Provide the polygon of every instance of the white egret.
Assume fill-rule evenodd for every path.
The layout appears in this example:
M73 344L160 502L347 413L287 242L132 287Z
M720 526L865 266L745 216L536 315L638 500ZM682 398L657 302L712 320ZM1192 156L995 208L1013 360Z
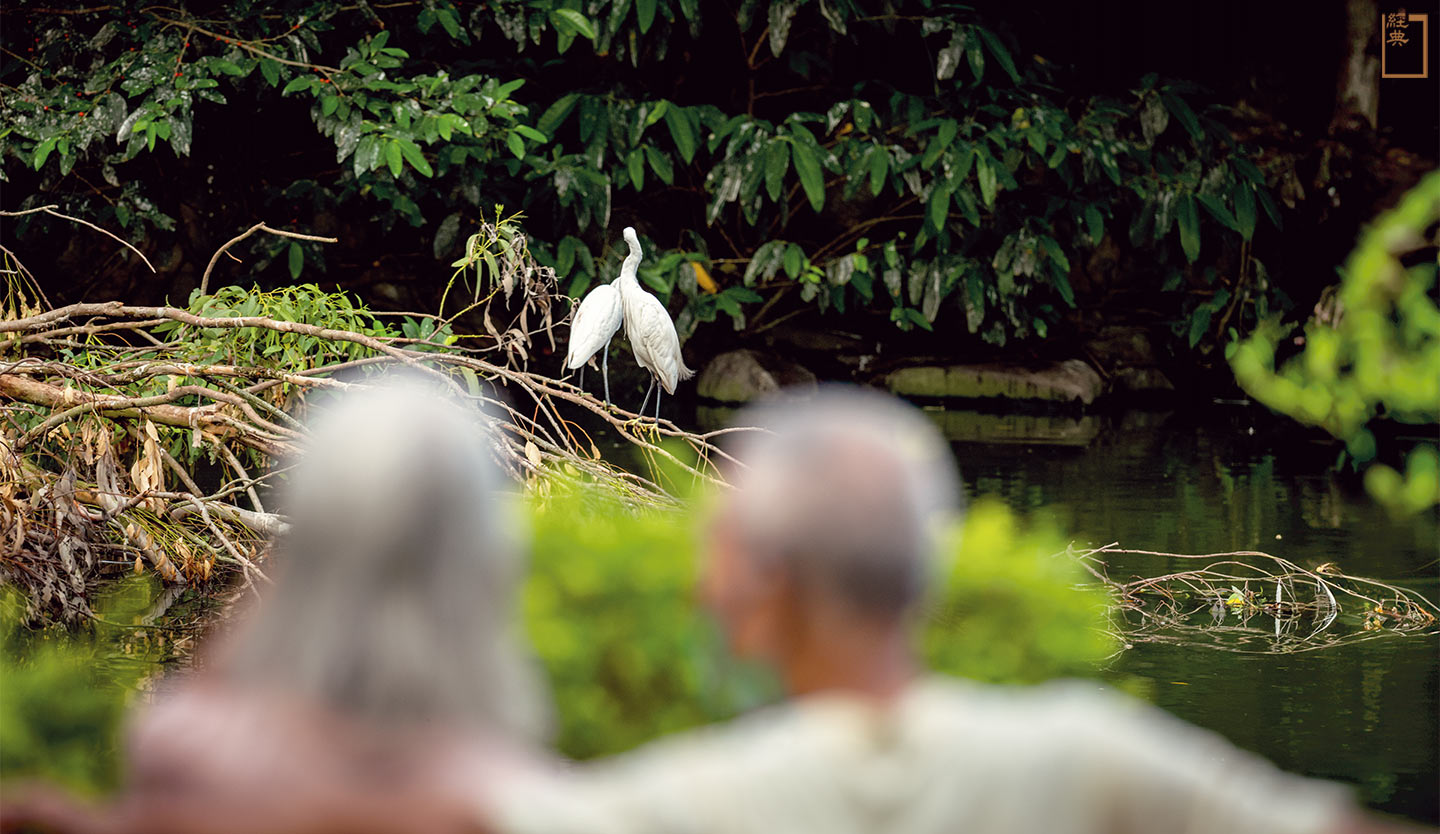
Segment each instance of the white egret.
M641 404L641 413L657 381L664 391L673 395L677 382L692 377L695 372L683 364L677 331L664 305L653 295L643 289L635 277L642 255L639 240L633 227L627 227L622 231L630 250L616 283L619 287L626 335L631 344L637 363L652 374L651 384ZM660 392L656 390L656 420L659 416Z
M623 316L621 295L614 282L598 286L584 298L573 318L568 348L564 366L568 370L580 369L580 384L583 389L583 367L598 352L602 352L601 370L604 381L605 404L609 405L608 372L608 345L621 324Z

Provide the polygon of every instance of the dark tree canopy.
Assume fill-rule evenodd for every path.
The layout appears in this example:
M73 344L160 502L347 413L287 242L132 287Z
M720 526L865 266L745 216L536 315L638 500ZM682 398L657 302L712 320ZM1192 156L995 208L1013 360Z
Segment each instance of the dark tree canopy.
M338 247L257 235L217 268L216 282L332 281L385 305L434 307L462 243L481 220L522 210L535 258L555 268L572 296L614 273L619 227L634 224L648 241L642 279L668 303L684 335L753 334L793 315L947 351L962 343L1033 348L1104 321L1141 318L1172 333L1176 350L1213 350L1292 306L1306 313L1377 198L1410 182L1423 162L1369 135L1308 140L1284 120L1317 131L1334 100L1333 73L1314 79L1316 62L1338 64L1344 15L1311 12L1335 45L1308 51L1266 34L1280 10L1243 23L1240 7L1017 3L973 8L941 2L619 0L535 0L525 3L224 3L176 8L124 3L72 10L21 1L4 9L5 209L49 205L127 233L156 257L160 277L48 217L26 217L9 229L58 297L186 301L215 246L256 222L340 238ZM1286 245L1277 229L1307 237L1339 219L1346 232Z

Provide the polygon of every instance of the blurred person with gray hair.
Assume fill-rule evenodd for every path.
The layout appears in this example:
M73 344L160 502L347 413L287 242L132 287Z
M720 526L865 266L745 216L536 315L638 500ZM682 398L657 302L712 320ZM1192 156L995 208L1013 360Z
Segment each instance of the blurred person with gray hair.
M508 834L563 834L567 832L701 834L795 832L924 834L1013 832L1307 832L1371 830L1343 787L1288 775L1212 733L1185 724L1158 709L1080 681L1021 688L981 685L924 673L914 653L912 628L935 567L938 529L960 515L962 492L950 449L919 410L877 392L830 386L808 401L767 404L743 414L739 424L765 427L734 449L743 466L730 474L734 489L721 495L705 558L701 596L722 625L733 653L772 665L787 689L788 701L726 724L660 740L634 752L580 767L559 779L510 779L489 791L489 825Z
M524 540L514 520L519 509L496 466L482 415L446 395L429 379L403 372L352 390L321 410L282 494L290 525L273 546L274 585L260 585L262 600L200 657L200 669L163 689L131 728L126 753L127 784L121 796L104 806L85 808L58 794L36 793L1 818L7 831L28 824L59 831L238 832L473 831L473 784L492 780L491 770L529 767L530 754L545 738L550 717L546 687L511 632L513 608L524 565Z

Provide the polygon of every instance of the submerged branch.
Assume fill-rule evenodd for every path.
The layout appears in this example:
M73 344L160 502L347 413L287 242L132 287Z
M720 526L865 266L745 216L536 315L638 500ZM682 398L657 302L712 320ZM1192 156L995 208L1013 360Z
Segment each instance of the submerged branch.
M1385 633L1440 633L1440 606L1418 592L1379 580L1346 574L1330 563L1308 570L1287 559L1259 551L1239 551L1205 554L1179 554L1108 546L1070 552L1118 601L1116 625L1128 645L1144 642L1171 643L1243 653L1280 654L1304 652L1372 639ZM1109 576L1117 557L1141 557L1147 565L1156 558L1199 566L1158 572L1140 571L1140 576L1123 582Z

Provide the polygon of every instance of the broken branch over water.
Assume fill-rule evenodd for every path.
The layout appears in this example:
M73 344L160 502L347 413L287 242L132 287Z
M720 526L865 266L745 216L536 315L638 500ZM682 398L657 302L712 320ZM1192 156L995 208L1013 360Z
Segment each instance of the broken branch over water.
M619 495L631 506L674 506L690 483L721 484L713 461L723 455L711 438L605 405L572 384L524 369L531 338L529 315L550 331L554 275L534 265L522 245L502 252L497 283L483 298L478 275L474 304L491 336L467 337L450 333L453 319L407 317L405 329L394 328L344 296L306 285L269 292L228 287L192 297L189 307L86 303L51 309L32 281L9 280L0 325L0 577L27 590L32 610L71 619L89 615L88 601L97 580L126 571L152 571L172 585L208 583L220 575L241 574L247 584L262 580L267 541L284 528L287 520L265 505L266 489L303 447L305 413L330 393L364 385L387 368L405 368L477 407L476 423L491 429L496 459L517 481L544 488L551 479L587 481ZM576 418L584 413L636 447L652 467L645 473L628 472L604 460Z
M1375 579L1348 575L1331 562L1308 570L1285 558L1258 551L1238 551L1197 555L1126 549L1111 544L1100 548L1070 551L1089 572L1113 592L1120 605L1116 622L1128 646L1144 642L1171 643L1244 653L1281 654L1303 652L1372 639L1388 633L1429 634L1440 632L1440 606L1415 591ZM1119 581L1112 576L1122 561L1135 578ZM1156 573L1153 566L1158 559L1169 569Z

